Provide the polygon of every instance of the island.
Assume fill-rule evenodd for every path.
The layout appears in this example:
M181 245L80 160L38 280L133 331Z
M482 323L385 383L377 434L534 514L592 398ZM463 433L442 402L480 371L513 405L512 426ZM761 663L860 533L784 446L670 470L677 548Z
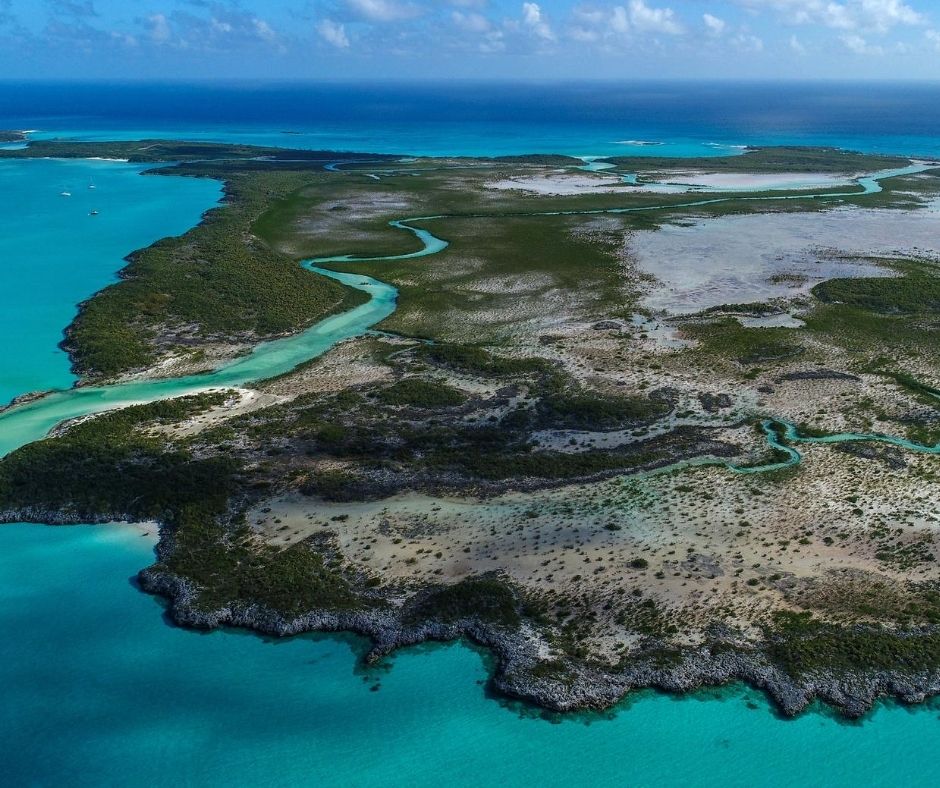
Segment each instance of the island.
M370 639L369 661L427 640L469 639L494 654L493 689L552 711L610 708L634 688L682 691L739 680L764 690L791 716L818 698L857 718L884 695L915 703L940 692L940 247L940 163L817 148L754 148L735 156L698 159L639 157L585 160L545 154L483 159L410 157L166 141L91 143L48 140L0 151L3 158L100 157L154 164L143 177L215 178L224 183L225 200L189 232L131 253L118 281L83 303L63 339L80 380L74 390L23 397L0 414L0 520L61 524L156 521L161 531L155 564L140 571L140 586L167 599L172 620L190 628L242 627L280 638L306 632L356 632Z

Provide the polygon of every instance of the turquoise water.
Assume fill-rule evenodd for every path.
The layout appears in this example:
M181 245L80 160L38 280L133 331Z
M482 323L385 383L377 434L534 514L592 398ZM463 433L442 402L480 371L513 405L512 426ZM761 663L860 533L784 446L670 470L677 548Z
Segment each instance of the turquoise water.
M13 785L103 785L133 782L149 785L384 785L390 782L418 785L742 785L882 784L933 785L939 780L937 707L910 710L886 705L860 725L847 725L824 713L809 713L792 722L778 719L760 694L739 687L680 699L641 692L611 718L568 718L556 725L485 696L486 666L478 651L459 645L411 649L394 657L391 670L376 670L365 676L354 671L359 642L351 638L301 637L275 643L241 632L192 633L166 624L158 601L134 588L131 578L152 560L152 540L130 525L62 528L17 525L0 528L0 746L4 780ZM298 339L271 343L215 374L184 382L184 386L230 385L294 364L384 316L394 308L394 289L360 275L335 275L373 295L369 304L319 325ZM55 394L41 424L21 415L22 434L0 416L0 453L68 414L56 409L66 401L85 407L90 399L129 401L178 392L180 381ZM177 205L173 190L199 181L133 177L171 187L169 195L143 190L136 197L143 233L112 259L111 268L80 267L85 294L108 282L125 251L174 230L175 212L156 213L156 205ZM59 273L70 274L85 226L75 217L72 238L63 227L66 254L44 259L40 235L20 246L24 260L46 260L34 277L11 277L0 267L1 290L10 304L27 303ZM57 194L60 169L38 162L19 162L12 177ZM72 162L79 186L91 175L103 190L108 168L125 169L126 165ZM0 345L0 381L19 367L17 342ZM34 389L61 385L61 366L37 366ZM21 227L14 214L0 214L0 237L14 242ZM412 229L428 254L439 250L444 242ZM0 332L16 331L15 311L0 310ZM193 204L194 217L219 195L215 185ZM74 305L50 316L59 332L74 313ZM27 407L6 414L42 413Z
M940 778L938 708L883 707L862 724L848 725L820 712L789 721L777 719L759 694L738 688L681 699L641 692L612 719L569 718L559 724L524 715L485 696L486 663L477 651L458 645L410 649L394 657L390 670L375 670L366 676L354 672L356 639L301 637L275 643L237 632L191 633L164 623L158 601L136 590L129 579L151 559L151 541L132 527L101 526L72 528L14 525L0 531L4 559L0 564L0 688L0 748L6 785L232 785L382 786L392 784L422 785L781 786L936 785Z
M222 193L218 182L203 179L140 177L143 167L110 162L41 160L30 162L0 160L0 331L4 339L0 367L0 406L23 392L71 386L73 379L66 354L57 347L65 327L72 321L77 304L114 279L127 254L166 235L182 233L198 221L201 213L214 204ZM90 210L99 210L99 216L89 216Z
M309 359L320 355L339 341L359 334L394 312L397 291L391 286L361 275L334 273L308 266L311 271L318 271L354 288L370 293L371 298L367 303L319 322L306 331L291 337L260 344L249 354L208 374L151 381L138 381L106 386L90 386L54 392L40 399L0 412L0 456L42 437L62 421L129 405L201 392L214 388L229 388L287 372Z

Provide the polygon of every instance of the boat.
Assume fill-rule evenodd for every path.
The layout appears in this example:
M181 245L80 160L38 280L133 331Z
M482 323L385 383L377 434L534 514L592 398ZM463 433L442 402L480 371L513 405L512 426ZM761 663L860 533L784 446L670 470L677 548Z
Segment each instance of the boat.
M89 212L90 217L91 216L95 216L99 215L99 211L94 209Z
M61 193L60 191L60 196L67 197L72 197L71 192L66 191L62 191Z
M90 189L95 189L96 187L92 179L91 181L91 178L88 187Z

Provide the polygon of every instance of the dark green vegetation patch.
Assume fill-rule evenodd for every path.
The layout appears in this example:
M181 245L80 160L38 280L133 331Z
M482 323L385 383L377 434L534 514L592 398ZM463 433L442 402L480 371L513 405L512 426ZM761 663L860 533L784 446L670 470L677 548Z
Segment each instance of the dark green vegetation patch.
M538 358L510 358L496 355L480 346L461 344L433 344L423 346L417 351L418 355L440 365L456 371L487 376L514 376L549 371L552 366L548 361Z
M682 331L700 342L702 351L731 359L743 365L777 362L797 356L803 352L803 348L798 341L799 334L793 329L781 328L746 328L736 319L728 317L713 322L689 323L682 326Z
M77 368L84 373L111 376L155 361L154 342L185 345L195 338L244 336L252 341L304 328L337 309L363 302L367 296L302 269L295 260L272 251L250 233L252 222L272 199L296 186L295 176L288 174L256 174L229 178L226 206L210 211L198 227L177 238L167 238L135 254L122 273L122 281L107 288L85 304L67 336Z
M940 633L926 632L896 633L879 627L861 626L850 628L820 623L809 614L780 613L775 618L775 633L769 648L770 656L795 678L817 671L834 672L846 674L871 672L880 670L912 673L940 668Z
M682 159L655 157L614 157L606 160L625 168L641 170L674 169L703 170L713 172L772 173L776 172L850 174L903 167L910 163L908 159L899 157L864 154L833 148L790 146L751 148L744 155Z
M415 378L407 378L377 392L376 396L383 404L397 406L409 406L428 409L458 406L466 402L466 395L454 387L442 382Z
M209 394L131 407L99 416L70 428L62 436L27 445L0 460L0 509L20 509L57 510L81 518L93 518L99 515L122 516L132 520L172 519L175 513L186 507L212 518L222 513L235 489L236 462L224 455L199 459L180 447L167 450L165 440L146 433L146 425L174 423L222 402L223 395Z
M474 617L484 622L516 627L520 622L519 606L515 594L506 582L494 577L471 577L454 584L432 588L409 612L410 617L417 621L437 620L451 622Z

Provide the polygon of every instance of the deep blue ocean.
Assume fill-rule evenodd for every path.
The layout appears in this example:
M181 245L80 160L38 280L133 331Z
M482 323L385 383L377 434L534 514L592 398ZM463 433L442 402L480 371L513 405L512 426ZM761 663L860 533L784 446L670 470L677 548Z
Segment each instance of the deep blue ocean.
M735 152L740 145L796 144L832 145L865 151L940 157L940 84L839 84L696 83L448 84L215 84L209 85L139 84L92 85L88 84L0 83L0 128L38 129L42 135L94 139L186 136L193 139L234 140L289 147L433 155L495 155L539 152L578 155L719 155Z
M737 687L679 698L649 692L637 693L611 715L550 719L486 696L486 657L463 644L410 648L367 674L356 669L362 642L349 637L301 637L275 642L241 632L193 633L169 625L159 601L137 590L132 578L153 559L154 536L137 526L51 527L13 524L0 529L0 784L14 786L191 785L452 786L935 786L940 784L940 707L935 702L912 710L885 703L861 723L846 724L819 707L794 720L780 720L759 692ZM774 86L682 85L243 87L0 85L0 128L40 129L39 135L102 139L162 136L399 153L496 154L547 151L589 156L616 153L694 155L738 153L741 145L775 143L832 144L864 150L940 156L940 88L929 86ZM69 385L67 358L55 346L80 301L112 281L127 252L194 224L220 197L214 182L142 176L134 165L96 161L18 161L0 167L0 401L32 389Z

